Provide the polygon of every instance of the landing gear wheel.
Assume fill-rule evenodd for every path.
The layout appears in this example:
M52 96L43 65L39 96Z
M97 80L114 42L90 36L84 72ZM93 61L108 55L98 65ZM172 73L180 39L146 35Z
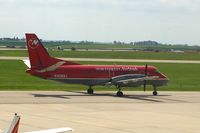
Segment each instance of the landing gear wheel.
M94 92L94 90L90 88L87 90L88 95L89 94L93 94Z
M157 89L157 86L155 85L153 85L153 91L154 89L153 94L155 96L159 95L158 94Z
M156 96L158 95L157 91L153 91L153 95Z
M123 92L119 91L115 94L119 97L122 97L123 96Z

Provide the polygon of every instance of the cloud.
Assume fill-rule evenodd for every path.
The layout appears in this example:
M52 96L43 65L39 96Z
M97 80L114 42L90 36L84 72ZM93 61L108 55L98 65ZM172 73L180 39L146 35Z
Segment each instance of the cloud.
M87 40L111 41L116 39L125 41L144 40L152 39L160 41L169 42L169 41L177 42L192 39L199 42L200 26L199 28L200 18L199 16L200 12L200 0L0 0L1 9L0 8L1 34L8 36L15 33L16 36L25 32L30 31L42 34L44 38L49 39L55 38L56 39L65 39L80 40L89 39Z
M78 9L97 10L101 11L103 10L107 10L136 11L142 11L140 12L146 11L157 10L157 11L161 10L166 10L174 8L178 8L178 10L185 9L187 8L187 10L195 8L200 4L200 0L0 0L1 7L2 5L11 6L26 7L43 8L47 8L45 7L52 8L61 8L72 9L80 8Z
M163 3L172 4L180 4L178 5L185 4L189 4L194 2L194 0L159 0Z
M198 4L199 6L200 2L199 0L159 0L161 4L163 4L167 6L178 7L182 7L187 8L185 7L190 8L196 8Z

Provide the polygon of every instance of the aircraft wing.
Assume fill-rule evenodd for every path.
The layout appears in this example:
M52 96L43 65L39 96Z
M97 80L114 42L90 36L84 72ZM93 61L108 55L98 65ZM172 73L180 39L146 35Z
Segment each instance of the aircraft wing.
M15 115L11 124L9 128L5 133L18 133L18 131L20 120L20 116L15 113ZM27 132L25 133L65 133L63 132L73 131L73 130L72 128L64 127L65 128L60 128L50 129L37 131ZM0 133L2 133L2 131L0 128Z
M25 132L26 133L62 133L70 131L74 131L73 130L72 128L64 127L66 128L62 128L50 129L37 131Z

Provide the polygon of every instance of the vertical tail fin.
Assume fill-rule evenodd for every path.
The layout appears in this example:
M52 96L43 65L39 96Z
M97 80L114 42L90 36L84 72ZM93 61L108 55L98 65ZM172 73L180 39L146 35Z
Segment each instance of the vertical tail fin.
M53 65L57 63L61 64L76 65L78 64L72 62L66 61L65 61L51 57L49 55L47 51L43 46L41 42L35 34L26 33L26 43L28 50L29 56L31 67L31 69L39 69L46 68ZM58 63L61 62L63 63Z
M7 132L5 133L18 133L19 124L20 120L20 116L16 114L15 115L11 124Z

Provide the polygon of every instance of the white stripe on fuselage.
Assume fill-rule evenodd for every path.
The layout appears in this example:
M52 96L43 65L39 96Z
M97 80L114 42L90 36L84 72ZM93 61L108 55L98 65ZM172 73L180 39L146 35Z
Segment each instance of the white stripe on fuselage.
M65 61L59 61L61 62L56 62L58 63L54 64L53 65L46 68L40 70L36 70L37 72L41 72L41 73L50 71L54 71L55 70L62 65L66 63Z

